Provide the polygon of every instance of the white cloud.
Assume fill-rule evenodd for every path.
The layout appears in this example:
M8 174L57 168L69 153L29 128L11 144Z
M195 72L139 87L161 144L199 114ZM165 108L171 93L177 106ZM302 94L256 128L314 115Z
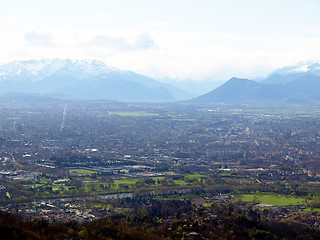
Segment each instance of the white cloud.
M252 78L267 74L271 71L279 67L292 64L302 60L311 59L317 59L316 56L320 56L320 43L319 39L300 38L292 38L273 36L252 36L217 34L172 34L169 39L167 35L153 32L152 36L154 37L157 48L153 48L148 51L138 52L114 52L109 55L106 53L104 60L110 64L120 68L129 69L155 77L169 77L181 79L186 78L221 80L225 80L233 76Z
M144 34L138 35L136 40L134 44L133 45L134 48L137 49L147 49L151 48L155 46L153 39L148 35L150 34L145 33Z
M53 47L55 46L54 41L53 43L52 38L50 34L44 33L40 33L36 31L32 31L30 32L26 32L24 35L24 39L31 45L36 46Z
M130 50L131 47L127 40L124 38L111 37L104 35L98 35L93 38L93 40L88 43L94 46L106 48L112 48L117 50L124 51Z
M138 35L135 39L131 40L127 38L123 37L110 37L106 35L98 35L93 38L93 40L91 40L89 44L99 47L108 48L119 51L126 51L143 50L151 48L155 46L154 42L150 36L146 33Z

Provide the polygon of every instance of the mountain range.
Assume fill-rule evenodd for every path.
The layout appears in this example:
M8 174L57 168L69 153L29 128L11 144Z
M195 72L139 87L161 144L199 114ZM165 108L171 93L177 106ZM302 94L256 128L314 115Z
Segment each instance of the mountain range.
M189 102L198 103L279 103L320 103L320 64L316 63L310 63L308 64L301 64L278 69L259 81L255 81L247 79L232 78L217 88L205 94L191 100Z
M16 93L35 94L41 94L53 97L71 99L104 99L120 101L155 101L159 102L166 101L171 101L190 98L192 95L185 91L142 75L129 71L120 70L106 65L102 62L95 60L92 61L82 60L73 61L69 59L45 59L41 60L16 61L0 66L0 94Z
M18 96L34 94L53 98L66 99L99 100L153 102L170 102L178 100L185 100L191 103L305 103L320 103L320 63L305 63L286 67L275 70L267 76L258 80L243 79L234 77L216 88L214 81L211 88L206 81L206 88L211 91L197 97L189 92L183 90L183 84L193 88L199 87L201 83L189 81L180 82L179 87L168 84L134 72L121 70L111 67L100 61L77 60L73 61L69 59L45 59L41 60L16 61L0 66L0 95L12 94Z

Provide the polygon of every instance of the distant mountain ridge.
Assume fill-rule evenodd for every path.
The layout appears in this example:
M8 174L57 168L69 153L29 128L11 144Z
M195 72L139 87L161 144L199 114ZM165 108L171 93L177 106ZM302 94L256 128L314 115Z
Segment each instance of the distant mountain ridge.
M55 98L66 99L95 100L157 102L171 102L177 100L184 100L189 99L194 96L185 91L173 86L170 84L157 81L149 77L129 71L120 70L106 65L105 63L95 60L79 60L73 61L69 59L45 59L41 60L16 61L0 66L0 95L4 95L13 93L24 94L38 94ZM320 103L320 63L303 63L294 66L290 66L275 70L266 77L257 81L246 79L232 78L217 88L205 94L187 101L193 103L310 103Z
M320 64L316 63L292 66L276 70L266 77L266 78L259 82L247 79L232 78L214 90L191 100L190 102L197 103L320 103Z
M14 92L23 93L38 93L66 98L77 99L105 99L121 101L173 101L178 98L187 98L190 96L184 91L176 88L168 84L164 84L153 79L130 71L121 70L108 66L101 61L93 60L81 60L73 61L69 59L44 59L42 60L16 61L0 66L0 94L6 94Z
M320 64L312 62L306 63L307 62L303 62L301 63L293 66L289 66L282 68L276 70L272 72L265 78L260 82L264 83L277 84L290 82L295 80L305 75L309 75L320 76Z

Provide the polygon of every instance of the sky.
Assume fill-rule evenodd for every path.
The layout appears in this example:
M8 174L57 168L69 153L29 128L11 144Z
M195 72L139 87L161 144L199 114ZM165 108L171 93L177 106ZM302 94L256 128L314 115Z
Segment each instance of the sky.
M0 0L0 65L16 60L60 58L81 59L96 59L116 68L133 71L159 79L170 79L182 81L187 79L221 81L234 76L249 78L266 75L275 69L305 61L320 61L320 1L316 0L175 0L52 0Z

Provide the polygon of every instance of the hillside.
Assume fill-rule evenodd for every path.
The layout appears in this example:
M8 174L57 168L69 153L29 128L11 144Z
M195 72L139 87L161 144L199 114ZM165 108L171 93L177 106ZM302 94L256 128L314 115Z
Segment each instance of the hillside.
M258 82L246 79L233 78L214 90L191 100L190 102L197 103L278 103L316 103L320 101L320 76L308 73L302 73L304 74L290 75L291 76L276 74L262 82Z

